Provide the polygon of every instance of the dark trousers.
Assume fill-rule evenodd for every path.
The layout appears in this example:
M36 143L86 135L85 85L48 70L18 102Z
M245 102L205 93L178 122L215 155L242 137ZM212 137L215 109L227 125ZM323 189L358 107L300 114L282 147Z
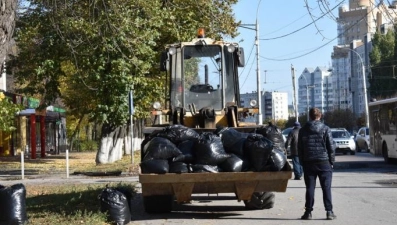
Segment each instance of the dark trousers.
M302 177L303 171L303 169L299 161L299 157L296 155L292 155L291 158L292 158L292 162L294 174L295 178L299 178Z
M322 163L318 164L308 164L303 166L304 174L304 179L306 187L306 197L305 195L306 201L305 205L306 211L313 211L314 202L314 198L317 176L319 179L321 188L322 188L324 206L326 211L331 211L333 210L331 190L332 179L333 169L329 163Z

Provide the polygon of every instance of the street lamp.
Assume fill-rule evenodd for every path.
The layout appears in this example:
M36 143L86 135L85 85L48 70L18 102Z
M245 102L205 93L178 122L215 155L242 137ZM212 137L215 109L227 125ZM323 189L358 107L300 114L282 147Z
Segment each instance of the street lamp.
M355 53L359 58L361 62L362 68L362 75L363 83L364 101L365 115L365 119L366 127L369 127L369 115L368 102L367 95L366 80L365 67L364 62L360 54L356 51L350 48L345 48ZM338 47L336 48L340 48L342 47Z
M306 98L307 104L306 103L307 107L307 113L306 111L307 117L307 121L309 121L309 88L313 88L316 86L312 85L308 85L307 80L305 76L301 76L305 79L306 87L306 96L307 100Z

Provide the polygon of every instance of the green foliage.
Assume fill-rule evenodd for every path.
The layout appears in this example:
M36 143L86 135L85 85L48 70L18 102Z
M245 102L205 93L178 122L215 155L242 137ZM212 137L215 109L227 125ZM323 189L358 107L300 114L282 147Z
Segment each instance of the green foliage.
M79 151L85 152L90 151L97 151L98 149L98 143L96 141L90 140L83 140L79 141Z
M14 104L10 99L5 96L3 92L0 92L0 131L10 132L16 129L15 125L14 127L15 121L15 117L16 113L20 111L22 109L21 105Z
M340 109L341 110L336 110L329 112L324 113L323 116L324 123L328 126L332 128L345 128L349 131L352 131L356 126L356 118L353 112L349 109L348 110Z
M370 85L369 90L372 97L379 99L396 96L397 90L396 88L397 84L397 70L395 70L395 60L397 53L395 50L396 46L396 38L395 31L390 31L385 35L378 33L375 34L373 40L372 38L373 49L370 54L370 60L371 64L369 80Z
M59 96L68 109L68 113L79 119L88 114L90 120L102 124L106 123L114 127L126 124L129 118L128 111L128 92L133 89L135 112L134 118L144 118L148 116L151 105L154 101L164 96L164 75L158 70L158 59L165 44L189 40L195 37L197 27L207 27L207 36L212 37L236 36L237 26L232 11L232 6L237 0L214 1L206 0L198 2L191 0L157 1L135 0L103 1L99 0L81 1L54 1L32 0L25 3L31 3L30 7L20 11L17 22L16 39L19 52L18 57L10 61L9 67L15 74L21 93L33 95L41 95L45 104L50 104Z

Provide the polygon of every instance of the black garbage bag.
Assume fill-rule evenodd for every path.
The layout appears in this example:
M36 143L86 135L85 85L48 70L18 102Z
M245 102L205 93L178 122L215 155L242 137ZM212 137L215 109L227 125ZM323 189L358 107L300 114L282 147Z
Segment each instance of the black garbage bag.
M231 157L227 158L223 163L219 164L219 168L220 168L222 172L241 172L243 167L243 160L236 155L235 154L231 154Z
M263 126L257 129L256 132L257 133L262 135L266 138L273 142L274 146L275 147L279 149L285 149L285 144L281 130L281 129L276 126L270 122L268 126Z
M220 164L221 163L231 156L230 154L226 153L223 147L223 145L220 137L213 133L207 132L205 132L200 135L200 137L194 145L194 154L195 164L214 165Z
M189 172L194 173L218 173L219 171L219 169L217 165L213 165L199 164L189 164Z
M145 153L143 160L156 159L165 159L163 160L171 159L177 156L182 155L182 153L176 146L176 145L169 140L165 138L159 137L155 137L149 141L144 147L144 155Z
M239 156L243 156L244 148L244 144L249 134L240 132L233 128L227 127L226 127L215 133L221 137L222 143L224 148L227 153L233 153Z
M265 167L265 171L281 171L287 162L287 156L285 155L283 150L275 148L273 148L269 160L268 159L267 164Z
M180 155L174 158L173 161L176 162L192 163L194 160L193 150L195 142L194 140L187 140L182 142L177 146L178 148L182 153L182 155Z
M168 160L162 159L147 159L149 160L145 160L140 163L141 172L145 174L151 173L162 174L169 172L169 165Z
M258 172L263 171L265 171L265 167L270 156L273 148L273 143L268 139L259 134L249 134L245 143L244 148L244 153L246 154L246 158L249 160L249 164L251 165L253 170Z
M170 162L169 165L169 173L179 173L177 174L186 173L190 172L188 170L188 165L186 163L182 162Z
M0 225L20 225L27 224L28 220L26 210L26 190L24 184L14 184L13 186L7 187L0 185Z
M195 140L199 138L199 134L194 130L191 128L189 128L179 124L174 124L176 125L171 125L166 127L161 131L157 133L156 134L157 137L161 137L166 138L172 142L177 145L178 144L184 141L189 140Z
M99 197L101 205L101 212L107 213L108 215L108 219L110 222L114 222L118 225L123 225L128 224L131 220L131 216L128 199L127 198L125 194L118 190L111 188L106 187L101 193Z

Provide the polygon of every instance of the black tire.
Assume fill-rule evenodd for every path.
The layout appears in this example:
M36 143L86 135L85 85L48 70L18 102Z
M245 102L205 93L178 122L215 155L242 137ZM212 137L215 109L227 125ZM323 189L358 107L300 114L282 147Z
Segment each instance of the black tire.
M356 141L356 150L357 152L361 152L361 150L358 144L357 143Z
M367 143L365 143L364 146L364 150L365 152L369 152L369 149Z
M383 143L382 149L382 153L385 163L390 164L391 162L391 160L388 156L388 150L386 145L384 144Z
M156 195L152 196L143 196L143 200L144 210L148 213L167 213L172 211L172 208L174 197L173 195Z
M244 202L246 209L253 210L269 209L274 207L275 199L275 194L272 192L254 192L252 196L250 201L245 200Z
M356 152L354 151L350 151L350 155L355 155Z

